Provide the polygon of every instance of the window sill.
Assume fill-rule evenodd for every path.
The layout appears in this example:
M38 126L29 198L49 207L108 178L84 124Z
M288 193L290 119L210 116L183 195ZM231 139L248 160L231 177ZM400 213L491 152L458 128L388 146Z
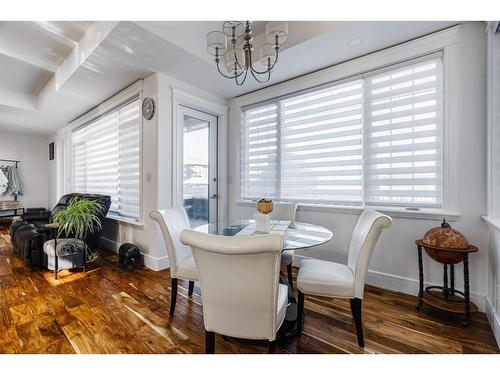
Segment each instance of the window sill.
M442 220L444 216L447 221L455 221L460 217L460 213L442 209L421 209L418 211L409 211L404 208L396 207L364 206L343 206L333 205L311 204L306 204L298 203L297 211L322 212L358 215L365 209L371 208L388 215L392 217L403 218L429 220ZM236 206L254 206L256 202L245 200L236 202Z
M482 216L483 220L485 220L489 226L490 226L498 231L500 231L500 219L491 217L492 216Z
M131 219L124 218L117 216L107 216L106 219L107 220L118 223L119 224L125 224L140 227L144 227L144 223L143 222L139 222Z

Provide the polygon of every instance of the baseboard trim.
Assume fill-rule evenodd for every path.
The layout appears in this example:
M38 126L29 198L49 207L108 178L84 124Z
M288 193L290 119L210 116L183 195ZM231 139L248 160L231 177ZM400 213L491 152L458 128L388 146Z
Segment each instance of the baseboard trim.
M378 271L368 270L365 283L385 289L404 293L417 296L419 288L419 284L418 280L412 278L404 277L397 275L380 272ZM477 305L480 312L485 312L485 302L486 296L478 293L471 292L471 301ZM297 267L302 259L309 259L309 257L302 255L294 254L294 265ZM431 285L431 283L426 282L425 286Z
M498 346L500 349L500 316L497 314L495 312L488 297L486 297L485 300L486 310L486 314L487 316Z
M105 238L101 236L100 241L100 245L104 248L108 250L115 252L113 253L118 253L118 251L120 244L112 240Z
M142 257L144 266L154 271L159 271L169 268L169 263L168 256L160 257L152 257L151 255L141 252ZM100 243L103 248L110 250L116 253L118 253L119 248L121 244L117 242L107 238L101 237Z

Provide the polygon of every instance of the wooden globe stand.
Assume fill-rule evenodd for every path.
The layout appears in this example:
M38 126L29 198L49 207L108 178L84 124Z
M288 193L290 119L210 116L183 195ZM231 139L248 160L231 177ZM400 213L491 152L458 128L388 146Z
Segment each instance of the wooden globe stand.
M420 309L424 303L435 308L457 314L465 314L465 319L459 323L463 325L470 325L470 314L478 311L477 306L470 301L469 269L468 264L468 255L478 251L478 247L470 245L468 249L460 249L444 248L427 245L421 240L417 240L419 276L419 287L418 302L415 308ZM443 278L443 286L429 286L424 289L424 281L422 255L422 248L424 248L429 256L434 260L442 264L444 269ZM464 275L464 293L455 289L454 269L454 265L463 261ZM449 285L448 282L448 265L450 270Z

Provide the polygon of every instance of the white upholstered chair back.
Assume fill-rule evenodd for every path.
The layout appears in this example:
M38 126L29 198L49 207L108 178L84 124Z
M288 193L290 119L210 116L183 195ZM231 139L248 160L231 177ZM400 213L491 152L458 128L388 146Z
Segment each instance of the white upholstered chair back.
M225 237L206 234L190 230L186 230L181 233L181 241L185 244L191 246L198 272L201 290L205 330L228 336L250 339L260 339L275 340L277 325L276 315L277 311L280 258L283 242L282 236L275 234L266 235Z
M387 228L392 224L392 219L388 216L367 208L360 216L351 238L348 255L348 267L353 271L355 279L355 297L362 299L363 295L366 275L370 259L373 252L374 248L383 229Z
M165 241L170 265L171 278L177 278L177 268L185 259L191 256L191 251L190 247L183 244L180 240L181 232L186 229L190 229L189 219L183 207L173 207L165 209L159 210L154 210L150 213L150 217L154 220L158 222Z
M287 220L291 221L291 225L295 223L295 218L297 207L297 203L287 202L273 202L273 210L270 215L270 220Z

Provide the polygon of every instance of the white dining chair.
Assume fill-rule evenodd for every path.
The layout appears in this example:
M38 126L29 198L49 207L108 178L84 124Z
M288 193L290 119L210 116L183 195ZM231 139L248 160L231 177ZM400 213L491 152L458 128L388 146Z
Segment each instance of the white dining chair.
M269 344L269 353L274 352L277 332L284 320L288 301L288 286L279 283L280 265L280 257L283 245L283 237L277 234L229 237L212 235L186 229L181 235L182 243L191 247L198 271L201 291L206 342L206 353L215 353L215 334L253 340L267 340Z
M194 282L199 280L193 256L190 247L183 244L180 240L180 235L183 230L190 229L189 219L183 207L173 207L160 210L154 210L150 213L150 217L154 220L158 222L162 232L166 246L170 265L171 291L170 316L173 316L175 309L178 285L178 279L187 280L189 281L188 295L191 296L194 288Z
M349 248L347 265L315 259L302 260L297 278L298 298L298 336L300 336L303 324L304 304L304 294L319 296L341 298L349 298L351 310L354 321L359 346L364 347L364 340L362 326L362 301L364 293L365 279L371 255L381 233L383 229L388 228L392 222L392 218L373 210L365 210L360 216L352 235Z
M273 202L273 210L270 215L270 220L283 220L290 221L290 226L295 226L295 219L297 207L297 203L287 202ZM293 264L294 250L288 250L283 252L281 258L281 265L287 267L288 282L293 291L292 263Z

